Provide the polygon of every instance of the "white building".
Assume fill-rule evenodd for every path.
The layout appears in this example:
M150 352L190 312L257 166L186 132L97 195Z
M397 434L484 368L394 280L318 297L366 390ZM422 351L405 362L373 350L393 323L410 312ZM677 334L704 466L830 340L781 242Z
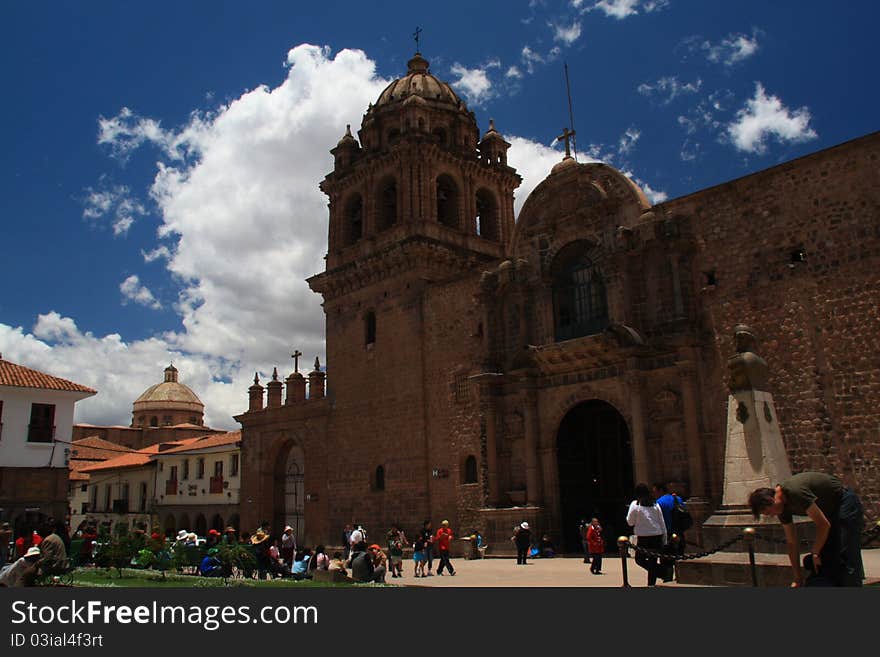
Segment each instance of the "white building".
M182 529L193 531L203 537L210 528L222 531L227 525L239 529L239 496L241 477L240 457L241 435L240 431L221 434L206 436L179 447L162 450L153 457L158 463L157 511L162 529L167 533Z
M68 460L70 452L75 402L94 395L96 391L88 387L4 360L0 356L0 520L13 523L16 532L36 529L49 517L65 519L68 512Z
M240 432L233 432L160 443L81 468L77 472L88 476L86 518L89 523L114 529L121 523L131 529L141 525L149 531L158 526L166 535L173 535L178 529L186 529L204 537L210 528L222 530L226 525L238 525L240 475Z

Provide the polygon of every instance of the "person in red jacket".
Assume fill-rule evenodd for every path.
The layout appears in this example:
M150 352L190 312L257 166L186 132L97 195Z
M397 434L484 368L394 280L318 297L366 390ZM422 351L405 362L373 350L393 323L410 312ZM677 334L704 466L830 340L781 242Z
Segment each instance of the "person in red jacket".
M450 529L448 520L443 520L440 527L437 531L434 540L437 547L440 564L437 569L437 575L443 575L444 565L448 570L450 575L454 576L455 572L449 558L449 549L451 541L454 537L452 530Z
M594 574L601 574L602 556L605 550L605 545L601 527L598 518L593 517L587 531L587 540L591 563L590 572Z

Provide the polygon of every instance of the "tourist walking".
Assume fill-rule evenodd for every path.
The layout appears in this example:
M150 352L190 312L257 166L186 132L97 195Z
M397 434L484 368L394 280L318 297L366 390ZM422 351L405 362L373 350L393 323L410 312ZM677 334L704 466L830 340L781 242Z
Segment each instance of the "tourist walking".
M637 549L635 559L636 563L648 572L648 586L654 586L660 571L660 563L658 557L647 554L643 551L660 552L666 541L666 528L662 512L647 485L640 482L635 488L635 499L630 504L626 519L628 524L634 528Z
M394 525L388 535L388 553L392 578L402 577L403 573L402 567L403 551L403 542L401 538L401 533L398 527Z
M414 577L425 577L426 554L425 553L425 539L420 531L413 545Z
M585 518L580 520L578 527L578 533L582 544L583 554L583 563L587 564L590 563L590 555L587 534L590 524Z
M602 559L605 549L605 544L602 532L602 528L598 518L594 517L588 526L586 537L590 558L590 572L593 574L601 574Z
M434 538L432 526L432 522L428 519L426 519L423 524L421 535L423 539L425 560L427 571L425 574L423 571L423 576L433 576L432 570L433 560L433 544Z
M861 500L835 476L818 472L802 472L784 480L773 488L758 488L749 495L748 503L756 520L762 515L777 516L784 529L793 576L792 587L804 586L804 574L801 566L797 530L793 523L793 515L806 515L816 526L810 555L814 573L833 582L835 586L861 587L864 574L859 541L863 525L863 510Z
M438 556L440 562L437 569L437 575L443 575L444 566L452 577L456 574L450 560L449 551L451 542L454 537L452 530L450 529L448 520L443 520L434 537L434 541L437 546Z
M529 548L531 544L531 532L528 522L523 521L515 530L512 540L515 544L517 552L517 565L526 565Z

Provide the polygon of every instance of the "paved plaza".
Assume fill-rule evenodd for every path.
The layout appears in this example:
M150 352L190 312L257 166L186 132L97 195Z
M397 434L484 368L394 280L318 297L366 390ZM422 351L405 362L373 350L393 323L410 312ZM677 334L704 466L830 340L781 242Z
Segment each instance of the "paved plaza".
M490 558L473 560L457 559L453 561L456 576L449 575L414 578L411 561L407 562L404 576L395 580L388 576L387 583L406 586L439 587L620 587L623 583L620 557L608 555L603 560L603 575L591 575L588 565L583 563L582 558L564 557L530 560L526 566L516 565L515 558ZM880 549L869 549L862 552L866 575L865 585L880 585ZM634 587L646 587L646 572L630 558L627 563L630 584ZM785 555L760 555L761 559L781 557L783 563L788 563ZM747 555L731 555L731 557L742 557L746 575L748 566ZM657 586L685 587L671 582Z

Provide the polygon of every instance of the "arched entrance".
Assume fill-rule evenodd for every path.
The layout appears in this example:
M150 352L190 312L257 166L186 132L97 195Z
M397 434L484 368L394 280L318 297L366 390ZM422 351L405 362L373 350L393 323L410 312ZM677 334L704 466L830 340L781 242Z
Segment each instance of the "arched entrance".
M275 480L275 496L273 528L279 535L286 525L293 527L298 545L302 544L305 539L304 508L304 454L301 447L292 442L279 452L279 457L276 463Z
M607 547L612 548L617 535L629 533L625 520L627 504L632 500L634 482L631 438L624 419L614 407L604 401L592 400L580 404L569 411L561 422L557 436L557 450L559 473L562 533L565 552L580 552L582 547L578 532L579 521L593 517L598 517L603 526Z

